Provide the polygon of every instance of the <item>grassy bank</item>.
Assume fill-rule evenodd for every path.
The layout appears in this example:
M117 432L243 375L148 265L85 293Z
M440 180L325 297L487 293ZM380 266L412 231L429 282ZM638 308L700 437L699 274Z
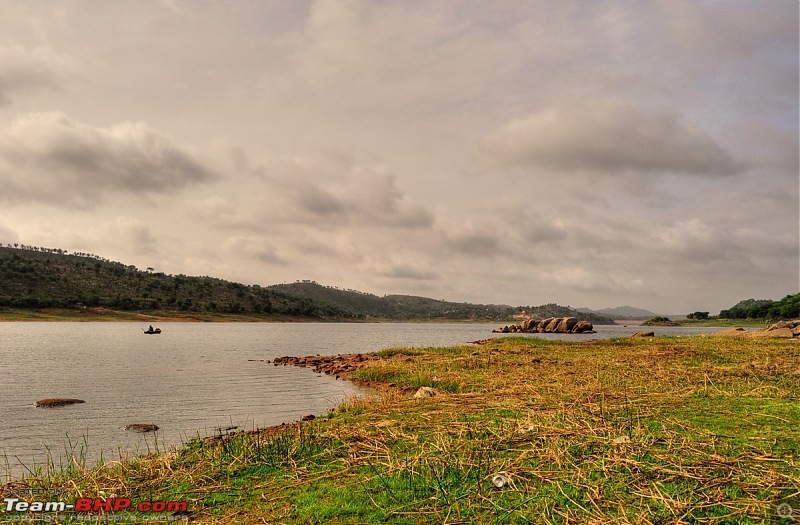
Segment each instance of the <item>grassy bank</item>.
M763 523L775 517L775 504L787 501L800 508L800 342L792 340L707 337L634 338L578 343L511 338L449 348L383 350L380 360L365 360L352 377L383 387L374 398L348 401L326 417L261 432L242 433L212 441L195 441L181 451L88 470L74 464L69 472L37 476L27 486L62 490L63 501L114 494L134 500L187 501L193 523L225 523ZM436 397L414 400L412 393L422 385L439 390ZM493 475L505 472L508 480L500 489L493 486ZM59 522L71 523L68 513Z

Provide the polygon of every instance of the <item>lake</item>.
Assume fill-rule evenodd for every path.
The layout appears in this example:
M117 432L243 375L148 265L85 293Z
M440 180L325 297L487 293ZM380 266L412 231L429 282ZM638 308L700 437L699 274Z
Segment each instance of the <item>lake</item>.
M372 352L391 346L422 347L451 345L507 335L490 333L498 324L463 324L365 323L361 324L293 323L163 323L161 335L145 335L138 323L80 322L0 322L0 355L2 359L0 451L0 482L23 476L28 469L53 463L57 468L64 465L69 452L86 455L88 465L94 465L101 456L108 462L120 457L176 447L195 437L213 435L218 427L259 428L299 419L308 414L322 415L349 397L369 394L366 389L297 367L275 366L266 362L277 357ZM596 326L597 335L529 334L533 337L585 340L631 335L643 327ZM51 409L34 407L36 400L55 397L84 399L87 403ZM654 327L656 335L684 335L711 332L713 328ZM161 428L154 434L135 434L122 428L132 423L153 423Z

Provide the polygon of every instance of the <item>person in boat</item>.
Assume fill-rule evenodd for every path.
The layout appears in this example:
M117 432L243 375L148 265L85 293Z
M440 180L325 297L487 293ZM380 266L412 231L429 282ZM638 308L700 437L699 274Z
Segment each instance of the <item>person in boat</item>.
M149 332L153 332L154 330L151 324L149 327L149 331L148 329Z

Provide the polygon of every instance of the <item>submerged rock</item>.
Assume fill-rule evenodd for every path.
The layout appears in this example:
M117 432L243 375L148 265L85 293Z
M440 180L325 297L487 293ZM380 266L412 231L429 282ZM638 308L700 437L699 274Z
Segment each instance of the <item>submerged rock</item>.
M141 433L153 432L159 430L158 426L154 424L130 424L126 426L125 425L124 430Z
M334 356L319 356L307 357L287 356L275 358L272 362L273 366L288 365L313 368L314 372L337 376L351 372L360 368L365 365L367 361L380 359L379 356L371 354L341 354Z
M49 408L65 406L76 404L86 403L85 401L80 399L68 398L49 398L36 401L34 406Z

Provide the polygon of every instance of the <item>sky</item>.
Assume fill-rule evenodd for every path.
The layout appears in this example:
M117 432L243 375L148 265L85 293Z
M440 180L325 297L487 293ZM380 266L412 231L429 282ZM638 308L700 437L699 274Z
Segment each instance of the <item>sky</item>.
M746 298L777 299L800 291L799 5L797 1L635 0L408 1L148 0L125 2L98 0L0 0L0 241L78 251L170 274L207 275L260 286L301 280L377 294L409 294L460 302L539 306L548 303L597 309L628 304L664 314L710 311L712 315Z

